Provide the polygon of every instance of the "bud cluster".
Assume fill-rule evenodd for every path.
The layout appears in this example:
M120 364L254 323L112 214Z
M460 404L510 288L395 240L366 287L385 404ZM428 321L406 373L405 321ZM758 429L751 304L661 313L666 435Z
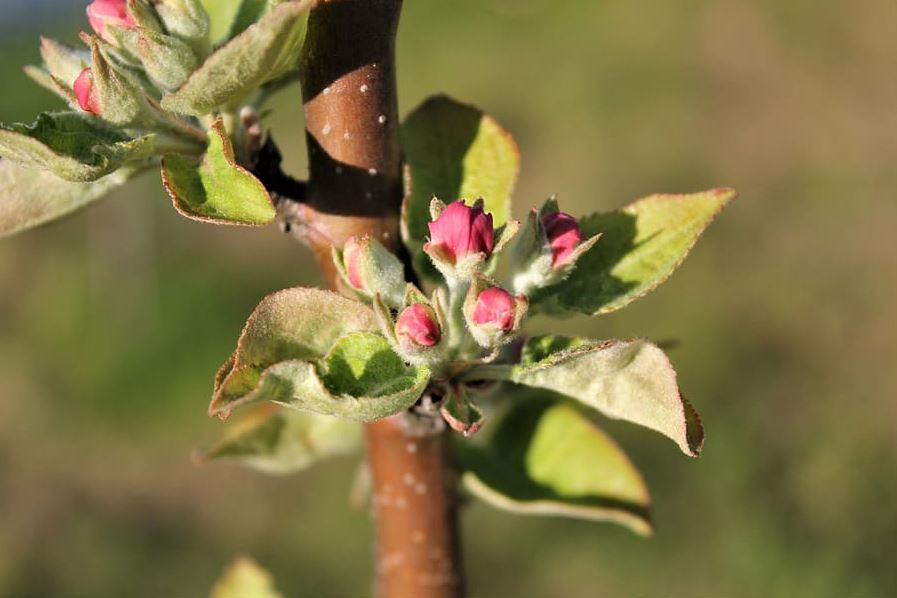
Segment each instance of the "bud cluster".
M164 148L167 140L177 150L189 153L202 151L205 135L195 120L161 110L160 102L163 95L181 86L210 52L208 16L199 0L94 0L85 9L92 33L81 32L81 40L87 46L86 50L66 45L47 38L42 39L43 77L53 89L68 100L73 108L102 119L114 125L132 130L156 133Z
M434 198L430 205L429 238L421 248L444 281L428 298L415 284L406 281L403 264L376 240L369 237L353 237L333 252L334 264L348 290L360 297L372 301L383 333L390 340L395 351L410 363L428 366L437 380L445 380L443 416L451 427L471 434L479 425L480 410L469 396L477 390L458 381L457 375L473 365L488 363L498 357L501 349L518 335L529 306L528 292L560 281L572 268L577 260L598 238L583 241L580 225L574 217L558 210L556 202L550 199L542 209L532 213L527 227L516 241L507 267L509 284L504 284L494 277L505 246L520 232L519 222L511 221L496 229L492 213L486 212L482 199L469 204L462 199L446 204Z

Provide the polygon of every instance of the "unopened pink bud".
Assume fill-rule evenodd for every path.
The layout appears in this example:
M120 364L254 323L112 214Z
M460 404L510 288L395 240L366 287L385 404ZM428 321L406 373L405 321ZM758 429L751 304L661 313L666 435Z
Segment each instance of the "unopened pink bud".
M407 350L421 346L429 347L438 343L441 337L439 326L434 317L432 310L422 304L413 304L402 311L396 322L395 331L401 346Z
M90 25L101 38L106 39L105 33L107 25L119 26L125 28L132 29L136 27L136 23L127 10L127 0L95 0L87 6L86 11Z
M564 212L551 212L542 216L541 221L547 235L552 252L552 267L564 266L569 260L573 251L579 244L581 240L581 230L576 218Z
M82 110L95 114L100 114L100 107L94 87L92 70L89 67L82 70L76 79L73 84L73 91L77 101Z
M485 213L481 207L468 207L462 199L449 204L443 212L433 221L428 224L430 235L429 245L441 247L444 252L453 263L470 254L477 253L483 253L487 258L491 255L494 245L494 235L492 215Z
M510 331L514 326L516 307L515 301L512 295L504 289L497 287L492 287L481 292L477 298L476 304L471 319L476 325L491 325L504 332Z
M348 279L350 283L356 290L364 290L364 283L362 279L360 267L361 247L357 238L353 236L346 241L343 251L343 259Z

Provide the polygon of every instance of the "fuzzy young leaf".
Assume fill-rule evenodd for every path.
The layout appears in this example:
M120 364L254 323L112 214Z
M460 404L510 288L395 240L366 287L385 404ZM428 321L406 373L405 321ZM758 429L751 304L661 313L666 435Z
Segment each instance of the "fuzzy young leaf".
M33 125L13 124L0 126L0 156L17 162L28 167L48 170L69 181L85 182L95 180L117 169L127 162L142 160L152 155L154 150L153 135L132 139L97 118L80 113L63 112L59 113L41 113Z
M340 415L352 419L379 417L396 405L400 411L408 400L413 403L423 390L428 375L425 369L407 369L391 351L386 340L379 336L376 341L351 345L344 338L353 338L352 333L376 331L378 326L373 311L363 304L328 291L313 289L288 289L271 295L264 299L249 318L238 341L235 353L216 375L215 392L209 410L210 414L225 417L236 406L256 401L270 400L316 413ZM367 398L360 398L352 392L369 394ZM393 381L379 379L385 377L396 376Z
M387 340L377 333L356 333L345 336L336 343L331 351L319 364L295 359L278 362L262 371L252 367L235 370L225 377L214 397L211 411L215 413L216 402L223 405L216 411L224 416L236 406L263 401L269 401L300 411L332 416L355 421L371 421L396 414L408 408L421 396L429 381L429 370L425 367L407 366L401 358L394 353Z
M526 401L514 405L483 443L457 442L463 472L462 480L468 490L493 506L521 514L562 516L617 523L643 535L651 535L650 497L640 474L621 449L607 435L572 406L552 401Z
M210 598L284 598L282 594L276 591L271 575L252 560L246 557L241 557L231 564L218 581L210 594Z
M26 167L4 159L0 161L0 237L14 234L62 217L104 197L108 193L142 171L141 167L129 165L93 182L79 183L61 179L51 172Z
M234 421L228 423L228 430L223 440L207 451L198 454L199 462L220 461L236 463L273 475L284 475L301 471L323 459L360 452L362 443L361 430L357 423L326 416L304 413L268 404L259 406L243 414Z
M177 91L163 97L162 105L166 110L198 116L212 113L222 107L235 108L263 84L278 78L296 67L298 53L304 41L308 14L311 4L311 0L285 2L276 7L255 23L210 55Z
M277 212L263 184L249 172L235 162L232 145L224 129L221 119L217 119L209 132L209 146L201 163L176 153L167 155L162 159L162 179L177 211L191 219L220 224L261 225L272 221Z
M682 262L699 237L718 213L737 194L732 189L722 188L704 192L685 195L654 195L635 202L617 211L589 216L580 221L584 238L603 233L600 241L580 258L574 270L567 279L551 287L536 291L531 298L535 310L551 314L583 313L593 315L615 311L651 291L665 281Z
M513 369L510 380L519 384L551 390L574 398L611 418L624 420L652 429L674 440L685 454L696 457L703 446L703 429L697 415L679 391L675 372L669 360L662 350L647 341L638 340L586 342L581 339L560 339L556 337L539 337L529 340L524 350L521 364Z
M427 100L407 117L401 128L401 141L408 165L408 188L403 214L403 231L409 244L416 250L429 235L427 225L430 220L430 203L434 196L446 202L462 199L472 201L483 197L485 211L491 213L496 228L505 223L511 215L510 199L519 169L519 151L512 137L492 118L474 107L459 103L445 96L437 96Z

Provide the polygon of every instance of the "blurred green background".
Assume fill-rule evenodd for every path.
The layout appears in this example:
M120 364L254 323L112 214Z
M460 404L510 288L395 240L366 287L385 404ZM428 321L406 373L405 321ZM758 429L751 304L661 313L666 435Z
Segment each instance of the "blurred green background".
M709 435L702 458L690 461L660 435L617 423L607 425L642 469L654 496L658 534L648 541L613 526L559 519L520 518L474 503L463 514L471 597L881 597L897 595L897 317L897 242L897 7L892 0L825 2L805 0L579 0L461 0L436 2L408 1L398 41L401 112L406 113L431 92L443 91L491 111L517 137L524 159L516 196L518 213L554 192L572 213L612 208L654 191L685 192L729 184L742 194L715 222L681 270L661 289L617 315L565 321L566 331L682 341L670 352L685 392L702 415ZM343 597L369 595L371 531L366 512L349 509L347 494L357 463L347 459L279 480L227 466L193 467L190 451L213 440L222 428L204 415L213 373L229 353L247 315L264 294L287 286L319 284L309 253L276 230L212 227L176 215L155 174L84 213L0 243L0 597L203 597L228 561L247 552L272 571L287 596ZM20 7L0 27L0 120L29 122L38 111L60 105L21 74L20 65L37 61L40 31L70 42L86 24L81 1L5 2ZM305 173L298 89L278 95L270 122L292 173Z

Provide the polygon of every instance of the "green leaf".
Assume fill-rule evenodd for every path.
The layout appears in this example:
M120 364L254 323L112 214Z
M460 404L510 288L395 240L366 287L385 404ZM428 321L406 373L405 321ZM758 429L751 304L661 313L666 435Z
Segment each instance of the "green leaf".
M235 353L216 375L215 391L208 413L225 418L238 406L261 401L271 401L304 411L362 421L367 421L396 413L410 406L422 393L430 377L427 369L406 366L382 336L358 333L375 331L377 327L375 316L369 307L331 292L314 289L288 289L271 295L262 301L250 317L239 339Z
M75 112L41 113L33 125L13 124L0 126L0 155L29 167L49 170L69 181L85 182L95 180L119 168L126 162L145 159L154 153L153 135L132 139L95 117Z
M167 154L162 161L162 179L177 211L191 219L221 224L262 225L271 221L277 214L269 195L263 184L248 171L236 163L231 143L220 118L213 123L209 133L209 145L204 157L200 163L179 154Z
M7 160L0 160L0 237L11 235L64 216L104 197L107 193L141 172L142 168L129 165L95 181L83 183L73 182L62 179L48 171L28 168Z
M237 463L272 475L284 475L298 472L324 459L359 452L362 444L361 430L357 423L326 416L314 415L267 404L259 406L243 414L236 421L228 422L228 430L223 440L209 450L198 455L199 462L222 461Z
M403 227L409 242L417 246L423 243L428 234L427 224L430 219L430 201L435 196L447 203L461 198L471 201L483 197L485 204L484 209L493 215L493 223L496 228L505 223L511 215L510 199L519 169L519 151L512 137L492 118L474 107L459 103L445 96L436 96L427 100L407 117L401 128L401 140L407 163L410 188L403 213Z
M210 598L285 598L274 587L272 576L251 559L247 557L241 557L231 564L218 581L210 594Z
M653 532L650 516L650 497L641 475L617 444L573 407L564 403L528 400L514 405L511 410L492 430L485 443L456 442L463 471L462 481L470 492L496 507L521 514L562 516L617 523L645 536Z
M228 411L238 405L267 401L302 411L357 421L371 421L396 414L410 407L421 396L429 381L429 370L425 367L408 366L392 349L384 337L371 333L356 333L340 339L331 352L319 365L307 361L291 360L278 362L261 372L254 389L225 405ZM219 397L234 397L247 388L246 380L240 369L235 371L222 382Z
M665 281L682 262L699 237L718 213L737 194L733 189L721 188L705 192L686 195L654 195L635 202L618 211L593 215L580 221L584 238L603 232L601 240L580 258L575 269L566 280L532 294L532 303L539 311L553 314L582 313L593 315L615 311L651 291Z
M279 77L296 68L299 51L304 41L308 14L312 0L283 2L258 21L210 55L177 91L163 97L162 105L166 110L198 116L212 113L221 108L235 108L262 85Z
M681 396L673 367L664 352L653 344L643 340L615 340L599 342L585 342L581 339L559 339L555 337L537 337L528 341L521 364L513 369L510 380L519 384L551 390L572 397L610 417L635 423L656 431L674 440L685 454L696 457L703 446L703 430L700 420L689 403ZM552 351L546 351L546 347L558 347Z

